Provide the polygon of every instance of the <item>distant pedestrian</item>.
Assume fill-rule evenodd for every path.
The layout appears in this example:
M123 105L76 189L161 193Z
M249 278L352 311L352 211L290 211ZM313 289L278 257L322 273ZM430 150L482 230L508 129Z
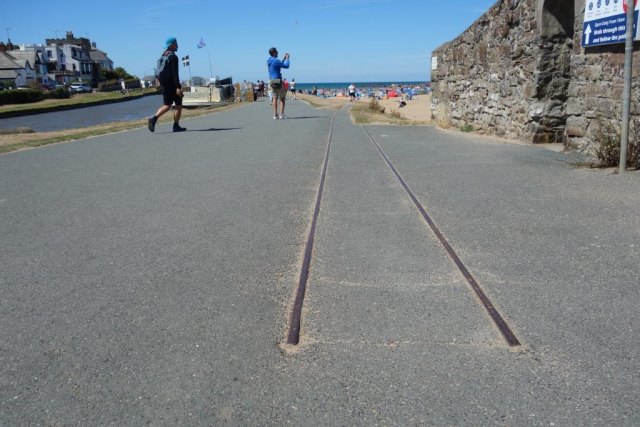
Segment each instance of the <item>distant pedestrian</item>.
M350 102L352 102L356 100L356 89L354 84L352 82L348 89L350 100Z
M265 97L266 95L266 85L263 79L262 81L261 79L260 83L260 87L261 97Z
M162 87L163 103L155 115L148 120L148 127L151 132L154 132L157 121L161 116L170 110L172 105L175 104L173 132L179 132L186 131L186 128L180 127L179 122L181 116L183 92L179 77L179 60L175 53L178 49L178 44L175 37L169 37L166 41L161 59L158 62L157 77Z
M295 90L296 84L295 79L293 79L289 86L290 88L291 93L293 94L293 98L294 100L297 99L296 96L296 88Z
M288 52L285 54L282 61L278 57L278 50L273 46L269 51L270 57L267 61L269 72L269 89L273 99L274 119L287 119L288 117L284 115L286 96L286 91L282 79L281 68L289 69L290 64ZM278 99L280 99L281 105L281 114L278 116Z

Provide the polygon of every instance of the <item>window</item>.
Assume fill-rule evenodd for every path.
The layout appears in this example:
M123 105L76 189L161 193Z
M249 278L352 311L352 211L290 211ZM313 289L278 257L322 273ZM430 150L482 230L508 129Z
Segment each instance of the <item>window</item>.
M76 71L76 64L72 64L73 70L74 71Z
M51 50L47 50L47 54L49 58L50 57L52 56L52 52Z

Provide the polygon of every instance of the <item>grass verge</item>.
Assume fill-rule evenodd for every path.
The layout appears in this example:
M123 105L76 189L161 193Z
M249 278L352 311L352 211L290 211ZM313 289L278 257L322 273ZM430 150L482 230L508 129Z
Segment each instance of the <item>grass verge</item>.
M147 118L133 121L123 121L104 124L90 127L59 131L51 132L22 134L0 135L0 154L28 148L33 148L45 145L71 141L140 128L145 128L147 125ZM218 107L211 107L193 110L183 109L182 115L182 119L188 119L221 112L226 111L248 105L248 103L236 103ZM158 123L167 123L173 121L173 114L170 112L160 119Z
M408 126L429 125L430 123L426 121L415 121L400 117L393 116L375 111L370 110L368 103L355 103L350 112L352 120L355 124L363 125L366 124L378 124L395 125Z
M297 97L304 102L308 103L312 108L319 109L340 110L346 103L336 98L320 98L312 95L304 94L298 94Z

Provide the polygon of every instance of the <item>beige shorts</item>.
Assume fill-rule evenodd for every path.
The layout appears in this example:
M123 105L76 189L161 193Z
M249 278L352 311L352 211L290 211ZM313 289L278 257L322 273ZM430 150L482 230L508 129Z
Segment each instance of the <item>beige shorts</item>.
M282 99L286 99L286 91L283 84L282 83L280 89L274 90L270 85L269 88L270 92L272 93L273 97L277 97Z

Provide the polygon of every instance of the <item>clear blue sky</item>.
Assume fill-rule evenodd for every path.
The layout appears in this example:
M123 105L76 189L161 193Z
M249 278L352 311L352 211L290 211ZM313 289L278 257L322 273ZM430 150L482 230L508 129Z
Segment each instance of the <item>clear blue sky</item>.
M302 82L391 81L427 81L430 77L430 56L433 49L459 35L493 4L496 0L476 0L467 2L468 7L462 8L456 2L437 0L349 0L281 1L277 10L267 1L206 2L191 0L160 1L96 2L69 0L62 2L35 0L25 8L25 4L12 1L3 5L0 21L0 39L6 42L6 27L11 27L10 36L14 44L44 43L46 38L55 38L55 29L62 38L69 29L78 37L89 37L119 66L136 75L151 74L167 37L175 36L179 43L179 56L190 55L193 76L209 77L209 62L206 49L197 49L196 45L202 36L209 50L214 75L225 77L232 75L235 80L266 79L266 61L269 47L276 46L282 56L286 52L291 53L291 68L284 76ZM189 70L181 66L181 78L188 78Z

